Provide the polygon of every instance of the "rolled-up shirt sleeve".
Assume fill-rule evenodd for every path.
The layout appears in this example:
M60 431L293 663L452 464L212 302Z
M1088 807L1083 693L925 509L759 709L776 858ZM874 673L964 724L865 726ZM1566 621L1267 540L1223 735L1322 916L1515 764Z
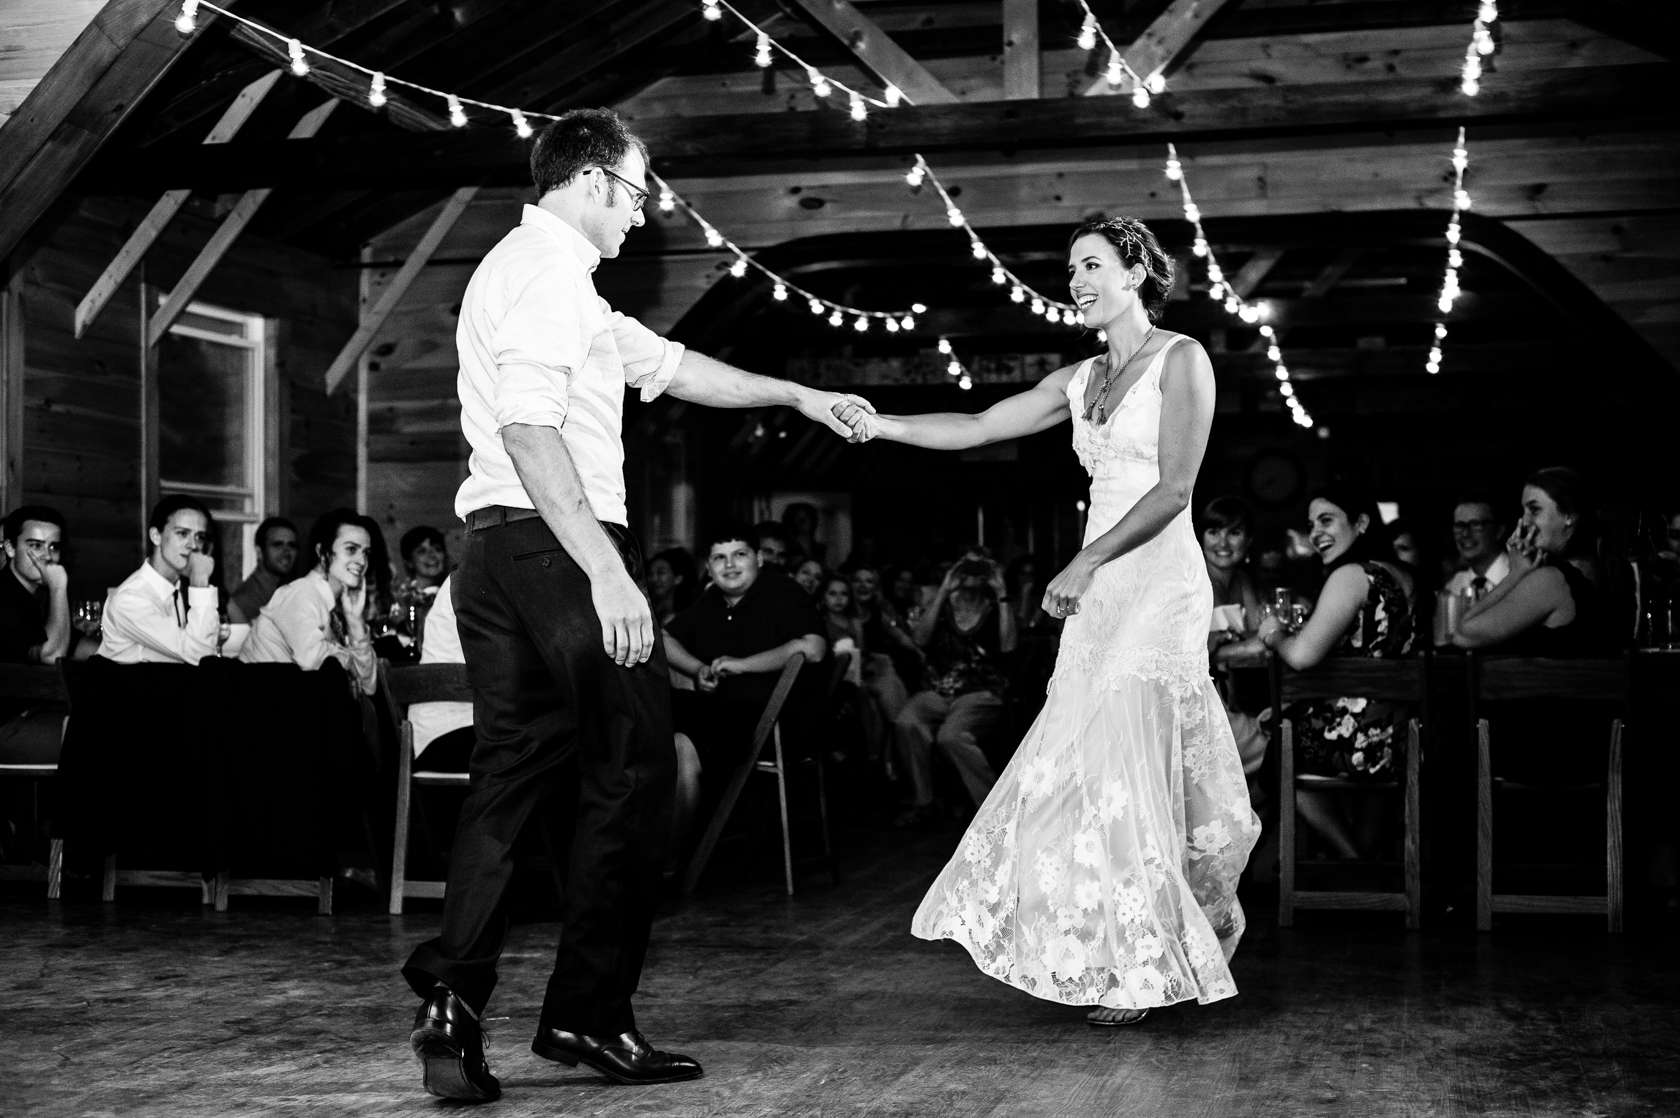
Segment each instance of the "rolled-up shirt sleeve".
M685 349L683 345L660 336L634 318L611 309L605 300L600 300L600 306L615 340L628 385L639 390L641 401L649 402L664 392L674 376Z
M495 384L492 404L497 430L514 423L562 428L569 408L568 377L581 368L588 354L588 342L575 279L556 269L545 269L509 279L514 284L507 313L494 331Z

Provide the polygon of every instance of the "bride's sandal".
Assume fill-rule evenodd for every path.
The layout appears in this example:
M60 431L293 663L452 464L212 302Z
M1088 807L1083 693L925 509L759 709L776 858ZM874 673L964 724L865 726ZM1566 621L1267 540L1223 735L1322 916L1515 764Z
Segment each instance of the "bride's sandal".
M1115 1009L1099 1006L1091 1011L1086 1018L1088 1024L1097 1027L1115 1027L1141 1024L1149 1014L1149 1009L1134 1010L1128 1009ZM1118 1015L1135 1015L1133 1016L1113 1016Z

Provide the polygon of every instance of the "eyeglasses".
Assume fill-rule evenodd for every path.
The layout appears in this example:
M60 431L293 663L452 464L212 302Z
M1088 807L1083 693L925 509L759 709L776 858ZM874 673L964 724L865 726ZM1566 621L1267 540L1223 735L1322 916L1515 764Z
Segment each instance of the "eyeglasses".
M637 186L610 169L603 166L599 168L604 174L609 176L625 186L631 193L632 204L631 208L636 211L641 211L650 195L649 191Z
M1456 535L1465 535L1485 532L1493 526L1494 521L1487 519L1480 519L1467 521L1453 521L1452 530Z

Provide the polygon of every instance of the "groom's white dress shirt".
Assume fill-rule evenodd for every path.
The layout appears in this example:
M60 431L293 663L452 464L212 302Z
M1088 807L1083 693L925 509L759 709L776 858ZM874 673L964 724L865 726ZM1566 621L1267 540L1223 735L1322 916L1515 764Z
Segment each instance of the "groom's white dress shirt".
M469 475L457 493L455 511L460 516L489 505L534 508L501 441L500 429L514 423L557 428L576 466L596 519L627 525L621 432L625 385L639 389L643 402L663 393L675 373L685 347L658 336L636 320L613 310L596 292L591 277L601 255L586 238L560 218L536 206L525 205L521 224L492 248L474 272L464 296L457 329L462 426L471 449Z
M109 592L101 620L103 635L98 655L119 663L183 663L195 665L204 657L216 654L220 622L217 591L212 587L188 587L184 582L173 585L147 563Z

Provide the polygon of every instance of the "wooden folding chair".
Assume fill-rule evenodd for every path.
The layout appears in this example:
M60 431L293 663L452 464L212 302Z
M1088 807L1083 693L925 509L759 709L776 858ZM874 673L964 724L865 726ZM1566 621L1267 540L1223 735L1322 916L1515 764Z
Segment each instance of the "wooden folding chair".
M469 773L432 771L415 768L412 725L407 716L409 705L422 702L471 702L473 697L464 664L434 664L393 667L383 658L379 663L381 690L389 706L392 722L399 729L398 769L389 912L400 916L407 897L442 899L446 892L445 880L413 880L407 877L406 866L410 835L415 787L452 787L466 790L470 783Z
M1485 657L1472 654L1468 661L1471 722L1477 735L1477 839L1476 918L1478 931L1491 931L1494 913L1605 914L1609 933L1622 933L1624 925L1623 777L1623 741L1632 701L1631 661L1609 659L1557 660ZM1493 883L1494 794L1533 791L1536 787L1498 778L1493 772L1492 728L1479 709L1483 703L1539 699L1618 704L1623 714L1608 719L1608 761L1604 788L1606 811L1606 891L1599 895L1496 894ZM1596 790L1597 784L1575 786L1580 790Z
M690 863L682 883L682 893L692 893L749 778L756 772L771 774L777 779L786 889L789 896L794 894L794 884L787 788L788 767L782 741L781 711L805 661L803 654L795 654L784 668L756 726L748 756L733 775ZM835 882L839 881L838 861L834 853L829 830L824 769L820 748L801 764L814 765L823 849L821 860L828 862ZM767 742L773 745L774 760L760 759Z
M1279 926L1292 927L1296 908L1404 911L1407 929L1419 928L1421 916L1420 832L1421 814L1419 779L1428 701L1429 654L1413 660L1334 657L1305 672L1287 671L1276 656L1271 660L1273 705L1280 722L1279 891ZM1303 890L1296 887L1296 797L1299 790L1358 792L1388 791L1403 795L1402 892ZM1285 704L1302 699L1334 699L1342 696L1414 704L1419 715L1408 720L1404 768L1394 781L1360 781L1296 774L1293 748L1295 727L1283 714ZM1362 860L1335 864L1342 867L1387 868L1391 863Z
M0 664L0 698L43 703L68 703L68 696L60 668L51 665ZM0 880L27 881L45 881L48 899L59 899L62 879L63 839L51 839L47 865L0 865ZM41 784L57 776L58 764L54 763L0 764L0 780L30 781L34 820L39 823Z

